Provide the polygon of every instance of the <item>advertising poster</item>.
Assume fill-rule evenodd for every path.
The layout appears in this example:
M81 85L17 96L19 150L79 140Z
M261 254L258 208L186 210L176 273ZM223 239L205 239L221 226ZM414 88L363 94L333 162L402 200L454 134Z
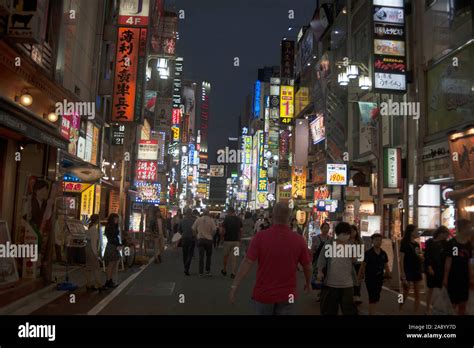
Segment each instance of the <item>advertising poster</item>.
M347 165L345 164L327 164L327 185L347 185Z
M14 258L0 257L0 286L6 285L15 282L19 280L19 278L16 261ZM11 242L11 240L8 228L7 222L3 220L0 220L0 245L6 245Z
M80 121L80 116L76 115L67 115L62 118L66 118L69 122L70 126L69 131L69 138L68 151L70 154L77 155L77 145L79 137Z
M209 172L209 176L212 177L224 177L224 169L225 169L224 165L210 165Z
M95 185L92 185L81 193L81 208L80 212L82 221L85 218L89 218L94 212L94 203L95 189Z
M450 141L450 148L452 159L455 153L459 159L456 161L451 161L454 172L455 180L465 180L474 178L474 137L472 134L467 136L461 137Z
M136 202L156 203L160 203L161 184L157 183L137 182L136 184L137 188L138 196L137 194Z
M375 141L375 131L377 126L377 122L374 118L376 112L378 111L376 103L366 102L359 102L360 121L359 122L359 154L362 154L374 151Z

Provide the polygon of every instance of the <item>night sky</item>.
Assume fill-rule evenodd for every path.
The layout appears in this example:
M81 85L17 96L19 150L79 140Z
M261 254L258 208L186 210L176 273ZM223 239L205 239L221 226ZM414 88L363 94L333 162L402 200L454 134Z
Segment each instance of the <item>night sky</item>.
M280 65L280 42L283 37L296 38L298 28L288 32L288 26L300 27L308 24L316 7L317 0L166 0L166 7L174 11L185 10L185 19L178 22L179 39L177 51L179 55L184 57L184 78L194 80L208 80L211 84L209 134L209 153L211 154L224 147L229 136L237 137L238 118L244 107L246 95L250 94L258 73L258 67ZM288 18L288 10L294 10L295 16L294 21ZM240 57L240 67L234 67L234 57Z

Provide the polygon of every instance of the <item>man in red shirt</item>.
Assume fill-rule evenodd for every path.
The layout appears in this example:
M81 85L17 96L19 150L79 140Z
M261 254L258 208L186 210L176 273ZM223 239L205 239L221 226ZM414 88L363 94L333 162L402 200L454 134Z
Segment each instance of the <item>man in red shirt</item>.
M305 291L310 293L311 287L310 283L312 271L311 258L308 248L302 236L290 230L289 225L291 211L285 203L277 203L273 210L273 224L270 228L258 232L253 238L248 249L246 256L241 265L231 289L230 296L230 302L235 303L236 292L241 282L249 272L254 262L258 263L256 282L252 296L257 314L262 315L289 315L297 295L297 265L302 264L306 280Z

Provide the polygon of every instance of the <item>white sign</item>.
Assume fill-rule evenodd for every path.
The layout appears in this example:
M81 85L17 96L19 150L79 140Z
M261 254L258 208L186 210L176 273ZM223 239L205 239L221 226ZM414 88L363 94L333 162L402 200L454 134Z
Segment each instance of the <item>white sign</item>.
M401 91L406 90L406 76L401 74L379 73L375 73L375 88L401 90Z
M327 164L327 184L330 185L346 185L347 183L347 165L345 164Z
M436 207L418 207L418 227L421 229L434 229L440 226L440 209Z
M84 160L85 158L85 150L86 142L85 138L81 137L80 136L78 140L77 157L78 157Z
M325 139L324 117L321 115L322 116L318 116L315 120L311 122L310 127L312 136L313 144L317 144Z
M141 160L152 160L156 161L158 157L159 148L158 145L158 141L156 140L140 140L138 150L138 159Z
M404 7L404 0L374 0L374 5L382 6L399 7Z
M439 185L429 184L424 184L418 191L418 205L421 206L439 207L440 205L440 200L441 196L440 187Z
M119 25L140 26L148 26L149 6L149 0L120 0L120 5L118 23Z
M224 165L210 165L209 176L214 177L224 177Z

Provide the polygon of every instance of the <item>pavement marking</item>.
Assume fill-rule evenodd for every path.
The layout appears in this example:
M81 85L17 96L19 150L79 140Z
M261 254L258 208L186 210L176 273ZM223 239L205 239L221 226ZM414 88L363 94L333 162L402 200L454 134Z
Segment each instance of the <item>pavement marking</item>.
M382 287L385 291L386 290L397 295L398 295L401 293L391 289L384 286ZM426 302L420 300L420 304L424 305L422 306L427 306ZM414 301L414 298L412 298L409 296L408 295L408 299L412 301Z
M111 294L105 298L90 310L86 315L96 315L100 312L114 299L137 277L153 262L155 258L154 257L149 260L147 264L141 266L137 272L133 274L120 284L117 288L113 290Z

